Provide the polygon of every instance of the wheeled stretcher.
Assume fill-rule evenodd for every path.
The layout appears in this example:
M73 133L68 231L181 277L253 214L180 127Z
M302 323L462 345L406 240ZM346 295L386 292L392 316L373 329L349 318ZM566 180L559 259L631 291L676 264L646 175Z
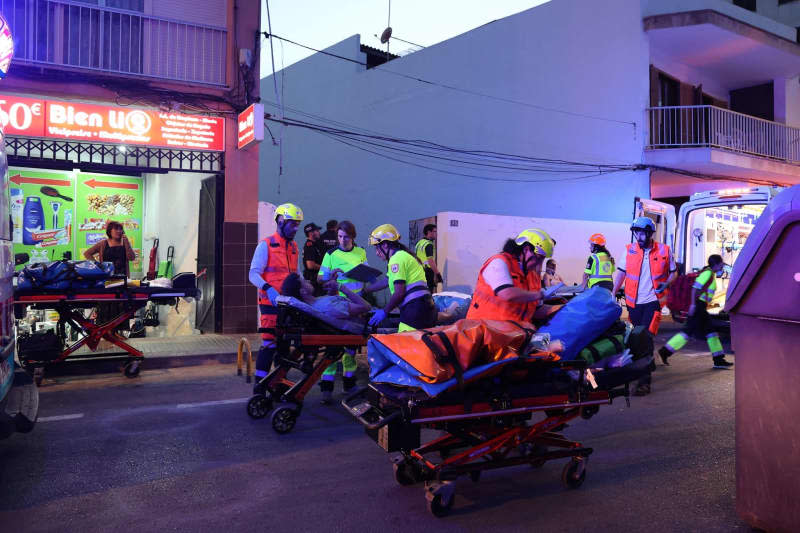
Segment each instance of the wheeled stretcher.
M325 369L340 359L347 348L357 348L365 346L370 333L390 333L396 331L391 329L376 329L368 326L365 321L339 319L324 314L296 298L280 296L278 300L278 313L275 331L276 353L272 369L260 382L265 385L266 393L253 395L247 403L247 412L250 417L260 419L269 416L273 429L280 434L288 433L293 429L302 410L304 397L320 379Z
M365 426L367 434L391 455L395 480L403 486L422 482L429 510L436 516L445 516L453 507L456 479L465 475L477 482L482 471L523 464L538 467L551 460L569 458L560 478L567 488L577 488L583 483L592 449L567 438L561 433L568 422L579 417L589 419L614 398L629 397L628 383L638 378L645 371L642 363L619 368L591 371L587 362L581 359L565 361L543 351L505 358L459 372L459 378L446 381L447 386L400 386L374 381L345 398L342 403L349 413ZM437 430L438 437L422 442L423 431ZM446 356L439 354L436 358L443 362ZM518 344L525 347L527 340Z
M21 363L27 369L32 371L37 384L41 384L46 366L64 361L86 344L93 352L97 349L101 339L107 340L125 351L129 356L124 366L124 376L131 378L138 376L144 356L142 352L129 344L114 331L131 318L150 301L160 305L174 305L177 298L200 298L200 290L195 287L188 288L140 287L123 285L115 288L64 290L32 289L15 291L14 302L16 318L24 318L28 306L37 309L52 309L58 312L59 317L53 343L45 349L25 350L20 342L19 354ZM122 309L113 319L98 325L85 317L82 310L94 308L101 303L120 303ZM67 324L80 332L80 338L68 345Z

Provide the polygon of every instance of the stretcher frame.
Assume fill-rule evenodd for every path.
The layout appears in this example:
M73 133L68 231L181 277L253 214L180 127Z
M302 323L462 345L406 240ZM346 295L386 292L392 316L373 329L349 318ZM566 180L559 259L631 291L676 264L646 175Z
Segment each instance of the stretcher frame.
M141 287L123 287L107 289L87 289L79 291L44 291L40 293L24 293L15 295L15 314L23 317L25 308L52 309L58 312L59 316L56 332L64 347L57 357L45 360L27 359L22 361L25 368L32 371L36 385L41 384L46 366L63 362L83 346L88 346L94 353L97 349L101 340L107 340L125 351L129 355L123 367L124 376L134 378L139 375L144 357L142 352L129 344L115 332L117 327L134 317L135 313L150 301L164 305L171 305L179 298L191 297L199 298L199 290L195 288L177 289L158 288L154 291ZM124 303L124 310L105 323L97 324L86 318L79 310L96 307L100 303ZM80 338L67 346L65 324L69 324L83 334Z
M261 419L269 416L273 430L280 434L286 434L294 428L302 410L305 396L320 379L326 368L341 359L346 348L357 348L366 345L369 336L374 330L365 325L364 334L354 334L350 332L342 332L333 326L280 300L275 330L259 328L258 333L273 333L275 337L276 351L272 369L259 382L266 391L262 394L254 394L247 403L246 409L250 418ZM289 374L294 369L304 374L297 380L290 379ZM315 333L307 333L306 329L313 329Z
M396 481L403 486L424 482L424 493L429 511L437 517L446 516L453 507L456 479L465 475L477 482L482 471L524 464L539 468L548 461L565 458L571 458L562 471L561 481L569 489L577 488L585 481L588 459L594 450L559 433L568 422L578 417L588 419L598 412L600 406L612 403L615 397L629 398L628 383L611 390L590 390L585 381L587 367L585 361L555 362L542 362L536 364L580 371L580 377L571 393L474 403L469 405L453 404L441 406L410 399L406 405L387 406L378 387L371 385L359 389L341 402L347 411L364 425L367 432L390 456ZM442 431L442 435L424 444L419 443L422 428ZM533 413L544 412L546 417L529 426ZM391 431L400 435L392 439Z

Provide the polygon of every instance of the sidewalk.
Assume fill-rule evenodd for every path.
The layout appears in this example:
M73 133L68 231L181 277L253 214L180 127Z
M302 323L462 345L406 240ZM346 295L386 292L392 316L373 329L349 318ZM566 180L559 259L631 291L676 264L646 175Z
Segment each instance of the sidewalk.
M127 343L144 353L145 360L142 365L142 369L157 369L220 363L231 364L236 362L238 346L241 339L247 339L253 352L254 358L260 344L260 334L203 334L197 335L166 338L160 337L126 339ZM87 348L80 349L76 354L60 364L48 366L45 373L50 376L61 375L75 375L120 372L129 355L112 344L109 348L92 352Z

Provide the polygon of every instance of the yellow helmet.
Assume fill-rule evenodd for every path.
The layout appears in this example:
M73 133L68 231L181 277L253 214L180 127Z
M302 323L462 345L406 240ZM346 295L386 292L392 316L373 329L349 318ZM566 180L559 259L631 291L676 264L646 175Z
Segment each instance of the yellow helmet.
M533 246L535 253L547 257L551 257L556 242L543 230L534 228L522 231L515 239L516 244L521 245L527 243Z
M299 222L303 221L303 210L294 204L290 203L285 203L278 206L275 211L275 216L282 215L285 220L294 220Z
M369 245L376 245L384 241L398 241L400 237L399 233L393 224L383 224L375 228L371 233L369 237Z

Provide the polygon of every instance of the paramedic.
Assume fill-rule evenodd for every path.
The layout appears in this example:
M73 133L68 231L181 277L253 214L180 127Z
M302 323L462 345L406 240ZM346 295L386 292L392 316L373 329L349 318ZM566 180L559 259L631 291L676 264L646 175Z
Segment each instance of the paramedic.
M347 278L344 273L361 264L367 263L365 250L355 244L356 230L352 222L345 220L338 223L337 232L338 247L328 250L323 257L318 279L326 291L340 290L340 295L345 296L344 288L360 295L364 283L354 279ZM355 373L357 369L355 358L355 349L348 347L341 360L343 375L343 387L345 392L349 392L355 385ZM320 383L323 396L323 403L330 403L338 362L332 364L324 371Z
M391 295L389 301L383 309L378 309L368 323L374 327L382 322L395 307L400 308L400 321L398 332L435 327L437 319L437 310L427 284L422 264L400 241L400 236L396 228L390 224L382 224L373 230L369 238L369 243L375 246L377 256L381 259L387 261L387 278L382 277L368 285L365 289L372 292L384 288L388 285Z
M267 387L259 381L269 373L276 348L274 330L277 320L276 298L280 295L279 290L288 275L297 272L299 256L298 245L293 241L303 217L303 211L294 204L286 203L278 206L275 211L275 220L278 228L275 233L259 242L252 259L249 272L249 282L258 288L258 300L260 315L260 327L267 331L262 331L262 345L258 353L256 364L254 394L263 394Z
M617 268L613 295L624 285L624 294L630 322L635 326L646 326L653 336L657 334L661 316L661 308L666 304L669 286L677 276L677 269L672 252L666 244L654 242L653 237L655 226L652 220L646 217L638 217L633 222L630 228L633 234L634 242L626 246L622 262ZM651 393L651 380L649 374L640 379L634 394L642 396ZM650 370L656 368L652 363Z
M724 352L717 332L713 331L710 317L707 311L707 306L712 300L716 290L716 283L715 278L721 276L725 265L720 255L714 254L708 257L708 265L702 269L692 285L691 302L688 313L688 317L684 330L670 338L664 346L660 348L659 355L664 365L669 365L668 358L687 344L691 336L706 340L713 359L713 369L727 369L734 364L725 360Z
M534 318L543 318L548 312L549 306L542 305L544 294L541 289L540 270L544 259L551 256L556 242L542 229L529 229L522 232L514 239L508 239L501 252L488 258L480 269L472 302L467 314L467 319L514 320L531 322Z
M598 286L605 288L612 292L613 288L613 274L615 270L615 261L609 252L606 247L606 239L602 234L596 233L589 238L590 253L584 273L582 283L580 287L582 289Z
M432 294L436 292L437 283L443 283L442 277L438 270L435 257L435 242L437 235L437 226L433 224L425 224L423 231L424 237L417 242L415 249L416 256L418 257L424 268L428 289Z

